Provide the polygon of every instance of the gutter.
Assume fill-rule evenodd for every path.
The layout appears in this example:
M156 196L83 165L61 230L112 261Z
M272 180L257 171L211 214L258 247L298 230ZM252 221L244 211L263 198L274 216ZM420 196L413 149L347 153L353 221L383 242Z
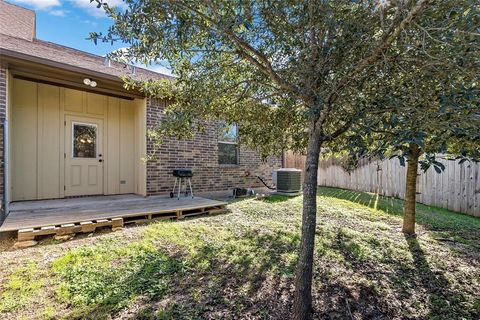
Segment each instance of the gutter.
M28 62L32 62L52 67L63 69L74 72L78 73L82 73L89 76L102 78L118 82L122 82L118 75L117 76L100 72L89 69L74 66L38 57L25 54L2 48L0 48L0 56L5 56L13 58L18 59L24 60Z
M8 180L9 174L8 176L9 165L8 156L9 152L8 147L9 140L8 133L8 120L4 118L3 125L3 166L3 186L4 188L0 208L1 212L0 213L0 227L6 219L8 215L9 211L9 189Z

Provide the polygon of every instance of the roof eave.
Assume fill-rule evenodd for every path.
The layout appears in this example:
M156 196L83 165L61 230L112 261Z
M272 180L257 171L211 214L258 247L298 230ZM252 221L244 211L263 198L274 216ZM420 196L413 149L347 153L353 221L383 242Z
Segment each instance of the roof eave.
M28 61L52 67L59 68L74 72L85 74L94 77L98 78L107 79L113 81L123 82L119 76L108 74L100 72L63 63L26 54L2 48L0 48L0 56L5 56L9 57Z

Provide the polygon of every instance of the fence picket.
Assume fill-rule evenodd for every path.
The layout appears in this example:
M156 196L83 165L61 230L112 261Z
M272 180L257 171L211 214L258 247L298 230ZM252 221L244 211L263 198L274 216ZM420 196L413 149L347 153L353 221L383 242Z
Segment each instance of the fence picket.
M438 175L432 167L425 173L419 172L417 191L418 192L417 201L428 205L432 205L480 217L480 163L473 163L465 162L460 165L458 161L439 160L445 165L445 171ZM322 186L330 186L368 192L377 192L384 195L404 198L406 168L399 165L398 159L388 159L381 161L371 161L361 160L357 169L350 173L346 172L336 158L320 159L318 178L318 184ZM284 156L285 167L294 167L304 170L305 157L288 151Z

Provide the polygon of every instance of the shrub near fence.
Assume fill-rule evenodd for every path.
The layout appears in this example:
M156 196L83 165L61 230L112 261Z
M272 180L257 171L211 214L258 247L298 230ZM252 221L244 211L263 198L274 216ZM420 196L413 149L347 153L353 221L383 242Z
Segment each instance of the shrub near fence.
M425 173L419 171L417 190L417 202L439 207L480 217L480 163L465 162L459 165L459 161L440 160L445 166L445 171L438 175L432 167ZM376 193L383 195L404 198L405 186L406 167L402 167L397 159L378 161L372 161L362 160L357 169L350 173L346 172L335 158L320 160L318 176L318 185L342 188L360 191ZM304 170L304 156L291 153L285 153L285 167L295 167Z

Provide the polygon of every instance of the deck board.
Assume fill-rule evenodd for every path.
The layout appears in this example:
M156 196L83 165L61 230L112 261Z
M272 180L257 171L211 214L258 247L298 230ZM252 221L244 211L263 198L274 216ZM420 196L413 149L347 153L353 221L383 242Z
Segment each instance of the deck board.
M0 227L0 232L16 231L22 229L73 223L101 219L124 218L152 214L180 211L225 205L225 202L198 197L193 198L189 197L182 197L178 200L163 196L156 196L144 197L131 194L127 195L103 196L69 199L63 199L32 201L15 202L10 204L10 213L4 222Z

